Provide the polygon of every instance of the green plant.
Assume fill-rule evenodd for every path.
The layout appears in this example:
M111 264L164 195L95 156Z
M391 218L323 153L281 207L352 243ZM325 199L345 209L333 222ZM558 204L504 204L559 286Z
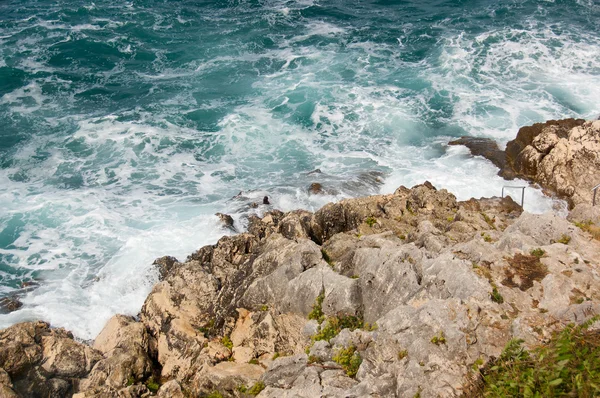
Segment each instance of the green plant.
M439 346L439 345L446 344L446 340L443 331L440 331L439 335L435 335L431 340L432 343Z
M237 389L240 393L246 393L248 389L244 384L242 384L238 386Z
M483 237L484 241L488 243L492 242L492 240L491 236L486 233L482 233L481 236Z
M207 338L214 332L214 328L215 320L211 319L201 327L197 329L204 335L205 338Z
M264 382L260 381L258 381L246 392L249 394L255 396L259 394L265 387L265 386Z
M327 318L325 324L321 326L319 330L312 338L313 341L317 341L322 340L329 341L340 333L340 331L347 328L351 330L359 329L363 327L363 323L362 318L350 315L345 315L347 316L331 317Z
M250 364L258 365L259 363L260 362L256 359L254 358L250 360L247 362Z
M274 360L280 357L282 355L278 352L275 352L272 358L272 360Z
M366 219L365 222L369 227L373 227L377 222L377 219L371 216Z
M406 235L404 234L400 234L399 237L401 240L406 240Z
M448 222L453 222L454 220L454 216L448 216L447 219Z
M486 214L483 212L479 213L481 214L485 221L491 228L496 229L495 224L495 218L491 218Z
M564 233L558 241L557 239L557 243L565 244L566 245L570 242L571 238L571 237L565 234Z
M268 305L263 305L260 307L260 311L264 312L268 311L269 308Z
M354 377L358 371L359 368L362 361L360 354L356 351L356 347L352 346L348 346L350 347L339 349L332 359L337 363L340 364L346 373L350 377Z
M524 341L513 339L508 343L500 357L486 369L482 371L484 384L481 396L488 397L592 397L600 396L600 332L588 330L591 325L598 321L600 317L596 316L579 326L569 325L559 332L554 334L547 344L537 347L529 352L521 346Z
M545 252L544 250L540 248L535 248L537 249L532 249L530 252L531 255L540 258L545 254Z
M352 274L351 279L358 279L359 277L359 275L353 275Z
M155 381L154 377L151 376L145 383L145 384L149 391L155 393L159 390L160 386L160 384L156 381Z
M127 380L127 384L125 385L130 386L134 384L135 384L136 381L134 376L132 375L130 375Z
M498 291L496 286L494 286L491 294L490 295L492 301L498 303L498 304L502 304L504 301L503 297Z
M591 234L594 239L599 240L600 240L600 226L594 224L591 220L588 220L580 223L578 222L573 223L583 231L588 233Z
M204 396L204 398L223 398L223 396L220 392L216 391L214 391L210 393L209 394ZM239 387L238 388L239 390Z
M231 341L229 336L223 336L221 340L221 343L230 350L234 349L233 348L233 345L232 341Z
M475 371L479 370L480 367L484 364L484 360L480 357L472 364L471 368Z
M321 249L322 257L327 263L329 265L333 268L334 267L334 263L333 261L328 254L325 249Z
M317 296L315 303L312 308L311 312L308 315L308 319L311 320L315 320L320 323L322 322L324 318L324 314L322 310L322 305L324 298L324 292L323 292Z
M373 331L378 330L378 326L375 322L371 324L367 323L366 322L362 328L363 329L367 331Z
M402 350L398 352L398 360L401 360L407 357L408 355L408 351L406 350Z

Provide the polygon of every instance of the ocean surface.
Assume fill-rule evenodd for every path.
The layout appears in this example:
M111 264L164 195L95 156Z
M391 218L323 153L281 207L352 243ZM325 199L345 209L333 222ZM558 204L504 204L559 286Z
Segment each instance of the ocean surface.
M265 212L269 206L249 207L267 194L274 208L315 210L327 202L362 195L391 192L400 185L410 186L428 180L461 198L500 195L502 186L522 183L502 181L489 161L470 156L465 148L445 146L450 139L463 135L495 138L503 146L521 126L554 118L574 117L595 118L600 114L600 2L593 0L415 0L391 1L356 0L150 1L3 0L0 4L0 297L20 293L24 306L18 311L0 316L0 328L23 320L42 319L69 329L82 339L92 339L114 313L136 314L157 278L151 262L158 256L173 255L181 260L203 245L212 244L224 233L214 212L231 213L241 230L248 214ZM526 190L525 209L540 213L562 205L544 197L537 189ZM329 195L311 197L306 190L312 182L322 183Z

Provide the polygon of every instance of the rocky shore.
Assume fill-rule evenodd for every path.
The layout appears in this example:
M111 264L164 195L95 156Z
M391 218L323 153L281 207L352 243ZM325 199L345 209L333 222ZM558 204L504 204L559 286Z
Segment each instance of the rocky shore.
M499 174L506 179L521 178L538 184L550 195L554 195L567 200L571 208L580 203L589 204L592 200L592 188L600 183L600 120L588 121L581 119L567 119L563 120L553 120L524 127L519 130L516 138L508 143L504 151L500 150L496 142L490 139L466 137L450 142L450 145L466 145L474 155L482 156L490 160L500 169Z
M247 232L221 238L215 245L203 247L183 261L170 257L159 258L154 264L161 276L136 318L116 314L91 345L76 341L67 330L52 328L44 321L18 324L0 332L0 397L254 397L454 397L472 395L483 366L500 355L508 340L520 337L528 348L542 343L568 323L580 323L600 313L600 207L590 207L589 176L599 171L598 153L600 123L574 121L522 129L502 157L498 148L495 155L514 176L526 177L570 200L573 208L567 220L553 214L535 215L527 213L509 197L458 201L452 194L427 182L412 188L400 187L392 194L345 200L327 205L314 213L301 210L284 213L274 210L260 218L251 216Z

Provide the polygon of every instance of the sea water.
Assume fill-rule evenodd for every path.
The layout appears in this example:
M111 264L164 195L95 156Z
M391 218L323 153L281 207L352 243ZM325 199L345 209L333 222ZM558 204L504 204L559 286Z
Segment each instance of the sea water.
M500 195L503 185L527 185L522 181L505 182L489 161L472 157L464 147L447 147L448 140L464 135L494 138L503 147L523 125L564 117L596 118L600 112L600 3L592 0L357 0L149 1L6 0L0 3L0 297L19 293L24 306L16 312L0 315L0 328L23 320L42 319L69 329L82 339L93 338L114 313L136 314L158 276L151 262L163 254L184 257L205 244L213 244L224 233L214 212L231 213L242 230L248 213L267 211L267 206L249 207L267 194L274 208L316 210L325 203L349 197L390 192L402 184L409 187L427 180L463 198ZM557 205L533 188L526 189L525 209L541 213ZM322 183L327 195L309 195L307 189L312 182Z

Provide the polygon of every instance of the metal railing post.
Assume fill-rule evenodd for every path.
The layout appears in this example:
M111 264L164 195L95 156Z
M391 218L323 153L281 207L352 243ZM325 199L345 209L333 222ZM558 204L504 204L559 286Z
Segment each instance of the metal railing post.
M599 184L592 188L593 194L592 202L592 206L595 206L596 201L596 197L597 191L600 187L600 184Z

